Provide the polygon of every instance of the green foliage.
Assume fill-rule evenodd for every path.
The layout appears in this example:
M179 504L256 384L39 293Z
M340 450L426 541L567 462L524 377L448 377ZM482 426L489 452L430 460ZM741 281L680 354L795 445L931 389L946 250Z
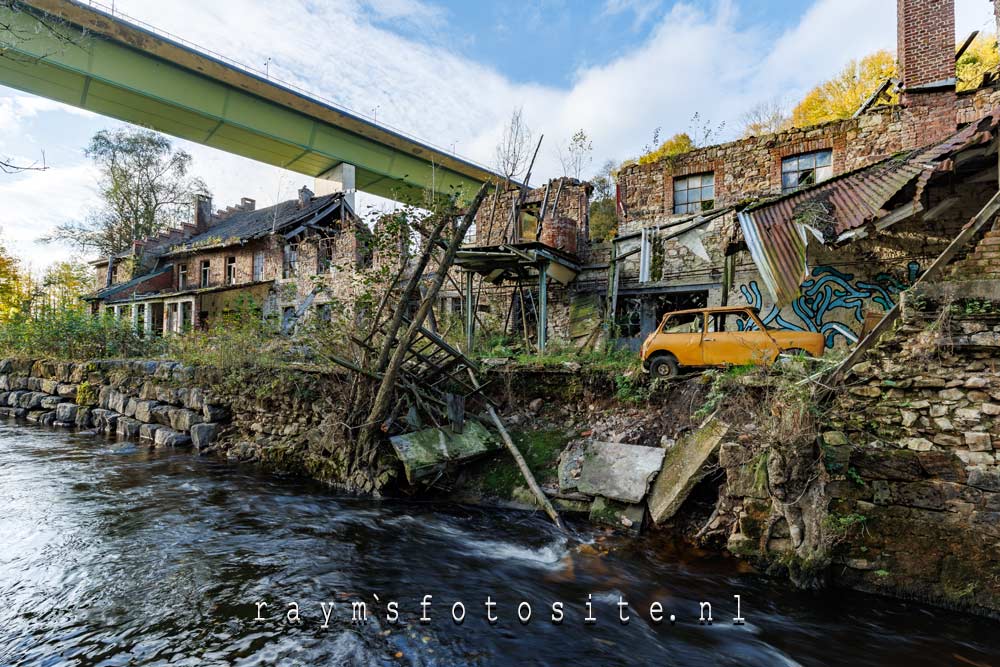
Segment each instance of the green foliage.
M12 356L28 355L62 359L78 360L83 359L151 356L162 352L163 340L156 338L141 338L133 328L130 322L119 320L109 313L98 316L72 309L46 309L35 316L19 314L0 327L0 353Z
M840 514L830 513L825 519L826 526L836 535L845 535L851 531L859 528L863 531L867 525L868 517L859 513Z
M190 219L189 207L195 195L208 190L200 179L190 177L191 155L182 150L174 150L168 137L149 130L120 128L115 130L102 130L95 134L85 151L86 156L92 159L100 173L101 206L90 213L87 219L60 225L51 233L40 239L44 242L62 242L83 250L99 252L104 256L131 248L134 241L153 235L171 226Z
M992 302L986 299L968 298L970 299L962 299L950 305L949 310L950 314L957 316L974 316L998 313Z
M688 152L695 149L696 145L688 133L677 133L640 157L637 162L640 164L650 164ZM654 134L654 142L657 135L658 134Z
M276 318L263 318L259 305L251 297L241 297L232 308L215 317L206 331L192 331L180 336L172 336L168 338L170 356L188 365L207 366L223 369L248 368L275 366L283 359L281 342L279 338L280 324Z
M615 396L618 401L626 403L640 403L649 400L652 392L652 384L643 382L643 377L638 374L620 374L615 376L616 392Z
M615 175L616 166L614 161L609 160L604 163L599 171L591 180L594 189L591 199L589 213L590 239L597 242L610 240L617 232L617 213Z
M512 438L520 451L532 473L542 482L551 476L556 467L559 456L567 444L567 436L561 431L531 431L527 432L512 432ZM484 464L479 477L479 485L485 493L501 498L510 498L515 488L525 482L516 464L504 449Z
M87 380L78 385L77 389L76 400L77 403L82 406L87 406L96 405L98 402L98 388Z

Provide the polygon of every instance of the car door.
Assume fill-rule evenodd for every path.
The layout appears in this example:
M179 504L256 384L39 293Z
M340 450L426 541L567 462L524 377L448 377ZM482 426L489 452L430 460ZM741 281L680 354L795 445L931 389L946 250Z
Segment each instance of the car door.
M772 360L776 350L775 343L763 328L759 320L748 311L725 311L721 312L709 312L702 344L704 365L722 365L726 364L741 365L766 362Z
M703 365L701 340L704 329L704 315L701 311L693 313L677 313L666 316L654 341L651 351L664 350L673 354L679 364L686 366L698 366Z

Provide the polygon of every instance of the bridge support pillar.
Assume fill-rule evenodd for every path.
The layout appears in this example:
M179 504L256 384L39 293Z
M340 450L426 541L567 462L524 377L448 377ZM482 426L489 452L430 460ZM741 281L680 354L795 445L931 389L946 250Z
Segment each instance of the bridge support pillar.
M356 170L354 164L341 163L315 178L314 189L316 195L321 196L339 192L345 193L345 199L350 207L355 211L355 197L356 189L355 174Z

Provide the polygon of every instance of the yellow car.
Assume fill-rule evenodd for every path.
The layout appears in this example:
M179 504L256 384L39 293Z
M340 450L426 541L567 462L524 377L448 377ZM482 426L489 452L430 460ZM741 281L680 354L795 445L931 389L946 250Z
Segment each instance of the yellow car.
M824 336L820 333L767 329L762 323L756 310L748 307L719 307L671 312L665 314L657 329L646 338L640 352L644 368L657 377L671 377L678 374L680 367L704 367L728 365L771 364L781 353L806 355L816 357L822 356L825 348Z

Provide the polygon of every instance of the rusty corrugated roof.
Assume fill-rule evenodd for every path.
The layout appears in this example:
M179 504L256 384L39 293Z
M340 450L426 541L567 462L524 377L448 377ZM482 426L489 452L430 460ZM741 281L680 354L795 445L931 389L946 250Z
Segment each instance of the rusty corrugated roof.
M910 204L918 203L925 185L935 171L950 168L951 157L962 150L992 140L1000 112L994 112L936 145L894 156L863 168L846 173L805 189L751 206L737 214L750 253L772 298L780 305L789 303L799 296L801 283L807 278L806 249L810 232L822 243L844 240L846 232L859 229L887 214L886 205L911 182L917 183Z

